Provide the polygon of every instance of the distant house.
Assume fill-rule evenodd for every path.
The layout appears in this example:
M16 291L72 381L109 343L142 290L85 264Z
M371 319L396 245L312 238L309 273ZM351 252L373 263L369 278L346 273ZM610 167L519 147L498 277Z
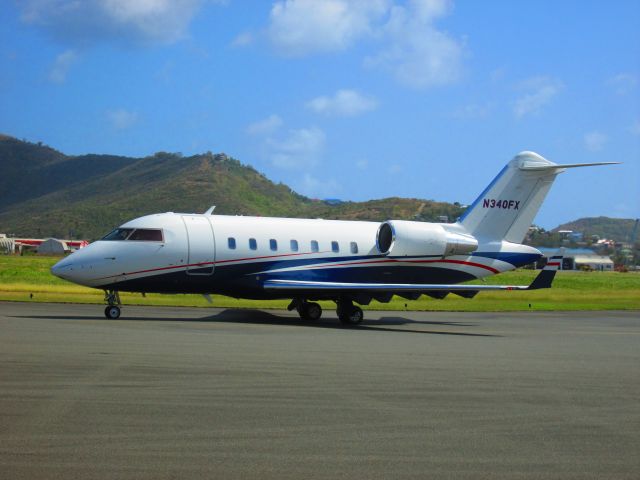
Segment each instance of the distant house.
M15 243L15 249L17 249L19 253L26 249L34 249L39 253L39 246L48 239L26 238L14 238L12 239ZM89 244L89 242L85 240L57 240L65 244L66 251L74 251L83 248Z
M579 232L570 230L558 230L557 234L560 234L563 239L567 239L576 242L581 242L583 239L583 232Z
M8 238L6 234L0 234L0 253L5 254L12 254L15 250L15 242L13 238Z
M564 252L563 264L561 269L566 270L579 270L586 269L600 271L613 271L614 267L614 263L609 256L600 255L590 249L583 248L571 249L566 248ZM543 248L539 248L544 257L538 263L538 268L542 268L546 263L549 257L559 252L557 248Z
M37 250L37 254L48 255L63 255L71 250L65 241L52 238L48 238L38 245Z

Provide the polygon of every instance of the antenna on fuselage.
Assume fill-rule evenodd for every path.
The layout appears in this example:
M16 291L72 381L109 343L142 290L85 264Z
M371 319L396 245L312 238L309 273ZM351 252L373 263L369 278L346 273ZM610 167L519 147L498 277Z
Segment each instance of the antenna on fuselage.
M204 215L212 215L214 210L217 207L215 206L216 205L212 206L205 212L204 211Z

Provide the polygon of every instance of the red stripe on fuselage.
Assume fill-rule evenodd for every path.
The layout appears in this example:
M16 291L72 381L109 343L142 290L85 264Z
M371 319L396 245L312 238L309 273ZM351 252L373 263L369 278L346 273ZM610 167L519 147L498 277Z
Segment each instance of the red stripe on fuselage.
M311 252L307 253L297 253L251 257L236 259L221 260L214 262L207 262L163 267L124 273L100 278L97 280L119 277L125 275L133 275L141 273L147 273L175 269L194 267L201 267L214 266L220 264L232 262L238 262L265 259L269 259L286 257L307 255L316 254L323 254L328 252Z
M438 260L418 260L413 262L418 263L449 263L465 265L481 268L485 269L492 272L492 273L497 274L501 272L494 268L480 263L464 261L460 260L444 259Z
M333 264L326 264L314 266L309 268L328 268L340 266L362 265L366 264L389 263L389 262L396 263L451 263L483 268L496 274L501 272L493 267L478 263L459 260L442 259L424 260L411 260L389 259L384 259L382 260L378 260L358 262L353 262Z
M324 263L320 265L307 267L310 269L323 268L329 268L341 266L361 265L385 263L449 263L470 266L485 269L495 274L501 273L500 271L492 267L479 263L460 260L444 259L418 260L406 260L385 258L380 260L370 260L358 262L337 263ZM266 256L250 257L238 259L231 259L214 262L210 262L162 267L131 272L99 278L99 280L113 278L130 275L179 269L186 269L190 267L201 267L214 266L218 264L266 259L280 258L294 256L310 255L317 252L305 253L287 254Z

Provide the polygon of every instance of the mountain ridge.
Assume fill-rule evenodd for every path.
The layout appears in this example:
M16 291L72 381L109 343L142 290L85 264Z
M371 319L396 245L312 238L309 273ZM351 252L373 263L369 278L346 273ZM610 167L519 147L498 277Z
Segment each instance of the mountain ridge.
M140 158L96 154L68 156L45 145L23 141L5 135L0 137L0 163L5 173L0 188L0 231L17 235L98 238L110 229L132 218L162 211L198 212L216 204L216 213L227 214L370 220L384 220L388 218L404 218L433 221L443 214L453 219L461 214L462 208L458 205L428 200L395 198L333 204L307 198L281 183L276 184L253 168L223 154L207 153L185 157L179 154L163 152Z
M383 221L389 219L439 221L439 216L446 216L452 221L463 213L464 208L458 204L422 199L393 197L359 202L341 202L314 200L297 193L285 184L273 182L252 167L222 153L214 154L210 152L186 157L176 153L160 152L144 157L131 157L102 154L90 154L70 156L39 142L35 143L0 134L0 232L24 236L97 239L113 228L135 217L165 211L200 212L215 204L217 214L227 214ZM573 230L626 242L635 220L604 217L590 217L562 224L552 231Z
M602 216L596 217L586 217L564 223L553 229L552 232L558 232L564 230L570 230L576 232L581 232L585 237L595 235L599 237L622 242L629 242L635 225L636 219L615 218Z

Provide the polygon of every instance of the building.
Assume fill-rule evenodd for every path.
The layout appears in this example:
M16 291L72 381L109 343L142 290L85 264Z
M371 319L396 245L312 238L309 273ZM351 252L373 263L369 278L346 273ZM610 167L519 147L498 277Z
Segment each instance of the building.
M15 242L13 238L9 238L4 234L0 234L0 253L3 254L12 254L15 250Z
M17 253L22 254L23 250L27 250L29 249L38 251L41 244L50 239L22 238L10 238L4 234L0 234L0 253ZM66 251L74 251L86 246L90 243L85 240L57 240L65 244Z
M590 249L582 248L570 249L565 247L563 262L561 270L585 270L610 271L614 271L614 263L609 256L604 255L600 255ZM558 248L546 248L540 247L539 249L544 256L538 263L537 267L542 268L547 262L548 258L558 252Z
M70 248L65 241L52 238L48 238L38 245L37 249L37 253L43 255L63 255L66 253L70 252Z

